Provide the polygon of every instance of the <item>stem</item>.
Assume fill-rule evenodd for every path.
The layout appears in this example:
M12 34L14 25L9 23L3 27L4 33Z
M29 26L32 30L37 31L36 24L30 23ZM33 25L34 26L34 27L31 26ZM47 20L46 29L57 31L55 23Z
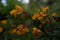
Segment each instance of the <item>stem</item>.
M52 22L49 16L47 16L50 22L51 32L50 40L53 40L53 34L52 36L53 32L53 27Z

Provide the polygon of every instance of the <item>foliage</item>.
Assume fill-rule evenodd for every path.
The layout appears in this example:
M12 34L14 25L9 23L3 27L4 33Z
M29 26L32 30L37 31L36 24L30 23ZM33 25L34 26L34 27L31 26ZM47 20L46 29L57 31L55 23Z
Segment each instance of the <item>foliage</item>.
M14 1L10 0L8 0L7 3L8 3L7 6L4 6L0 5L0 11L1 9L0 14L1 14L0 17L0 39L3 40L59 40L60 38L60 16L59 18L60 13L59 15L60 11L59 13L60 8L59 10L60 4L60 2L57 3L50 6L48 6L41 8L38 7L38 8L35 6L36 7L32 6L35 7L31 10L32 9L28 9L28 10L24 8L23 4L19 5L18 4L15 0ZM36 8L35 10L33 9ZM38 2L37 4L39 4Z

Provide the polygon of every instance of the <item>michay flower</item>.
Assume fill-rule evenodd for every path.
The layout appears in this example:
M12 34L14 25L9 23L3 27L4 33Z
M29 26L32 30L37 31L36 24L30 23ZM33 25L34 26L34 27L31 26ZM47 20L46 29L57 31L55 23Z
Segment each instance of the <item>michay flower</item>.
M3 25L7 24L7 20L1 20L0 23Z
M55 17L57 17L57 15L58 14L54 13L50 16Z
M42 11L46 13L47 11L48 13L49 7L47 6L43 8Z
M41 20L42 19L43 21L44 17L46 17L48 15L42 12L38 12L40 13L36 13L32 16L32 20L37 20L35 19Z
M17 29L17 33L16 31L17 35L21 35L20 36L25 34L29 32L29 31L28 27L25 26L21 24L22 25L18 25Z
M39 28L34 27L33 30L33 35L36 36L40 36L41 30L37 29Z
M33 21L34 20L40 16L38 15L40 14L36 13L32 16Z
M11 11L10 10L10 15L14 16L15 18L17 14L18 15L22 13L23 13L23 9L18 5L14 7L16 8L14 9Z
M47 14L43 13L44 12L40 12L39 16L40 17L36 18L42 22L43 21L46 16L47 18Z

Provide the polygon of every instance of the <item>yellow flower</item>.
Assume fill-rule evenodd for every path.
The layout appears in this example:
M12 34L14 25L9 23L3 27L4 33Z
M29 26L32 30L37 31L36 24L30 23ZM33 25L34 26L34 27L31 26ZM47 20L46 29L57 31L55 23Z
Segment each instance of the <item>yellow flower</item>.
M12 15L18 11L14 9L10 12L11 14Z
M54 13L50 16L55 17L57 17L57 15L58 14Z
M33 29L33 35L35 36L39 36L41 32L41 30L40 30L35 27Z
M17 29L18 29L17 31L17 35L23 35L27 33L28 32L29 32L28 28L25 26L21 24L22 25L18 25Z
M14 8L17 10L17 14L21 14L23 11L23 9L18 5Z
M23 30L24 33L29 32L28 28L26 28L24 29Z
M38 20L43 21L45 19L42 17L38 17Z
M17 31L17 35L22 36L23 34L23 32L19 31Z
M41 21L45 20L44 19L44 17L46 17L48 15L42 12L40 12L39 17L37 19Z
M3 27L0 27L0 34L3 30Z
M13 9L10 13L11 16L16 16L17 14L17 10Z
M41 11L39 16L42 17L46 17L48 15L46 14L45 14L42 12Z
M36 26L35 28L34 26L33 30L37 30Z
M13 10L10 12L10 16L11 15L16 17L17 14L18 16L21 12L17 10Z
M39 17L39 14L34 14L32 17L33 21L34 20Z
M15 17L20 14L23 13L23 10L18 4L15 8L15 10L14 8L11 12L10 10L10 15L11 15Z
M44 13L48 12L49 8L48 6L47 6L43 8L43 12L46 12Z
M23 29L23 25L21 24L22 25L18 25L17 29L22 30Z
M18 29L12 29L12 32L15 33L16 33L16 30Z
M26 29L18 30L17 31L17 35L21 35L19 36L26 34L28 31L29 33L29 30L25 28Z
M7 24L7 20L2 20L1 23L3 25Z
M22 10L22 8L18 5L16 5L15 8L16 10L20 10L18 9Z

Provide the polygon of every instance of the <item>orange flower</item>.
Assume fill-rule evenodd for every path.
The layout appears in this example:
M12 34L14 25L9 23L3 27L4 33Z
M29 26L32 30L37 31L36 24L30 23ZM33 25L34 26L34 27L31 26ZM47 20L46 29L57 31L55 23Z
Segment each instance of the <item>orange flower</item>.
M16 5L15 8L17 10L22 10L22 8L18 5Z
M17 11L18 10L13 9L10 13L11 15L15 15Z
M15 33L16 33L16 29L12 29L12 32Z
M43 18L47 16L47 14L42 13L44 12L40 12L39 17L37 19L41 21L42 21L45 19Z
M46 14L45 14L42 12L41 11L39 16L42 17L46 17L48 15Z
M24 29L23 30L24 33L29 32L28 28L26 28Z
M18 25L17 29L22 30L23 29L23 25L21 24L22 25Z
M11 15L15 17L20 14L23 13L23 9L18 5L14 8L16 9L14 9L10 12L10 16Z
M50 9L49 8L47 5L44 9L43 7L43 12L47 13L46 12Z
M4 28L0 27L0 33L4 30L2 29Z
M3 25L7 24L7 20L2 20L1 23Z
M35 27L33 29L33 35L35 36L39 36L41 32L41 30L40 30Z
M17 30L18 28L17 33L17 35L23 35L27 33L28 32L29 32L28 28L24 25L20 24L22 25L18 25Z
M29 30L25 28L26 29L18 30L17 31L17 35L21 35L19 36L26 34L28 31L29 33Z
M23 32L19 31L17 31L17 35L18 35L22 36L23 34Z
M58 14L54 13L50 16L55 17L57 17L57 15Z
M21 13L17 11L19 10L15 10L15 9L11 11L10 14L11 15L15 17L17 17L15 16Z
M34 21L38 16L39 18L39 13L38 15L37 13L33 15L32 18Z
M42 17L38 17L38 20L43 21L45 19Z

